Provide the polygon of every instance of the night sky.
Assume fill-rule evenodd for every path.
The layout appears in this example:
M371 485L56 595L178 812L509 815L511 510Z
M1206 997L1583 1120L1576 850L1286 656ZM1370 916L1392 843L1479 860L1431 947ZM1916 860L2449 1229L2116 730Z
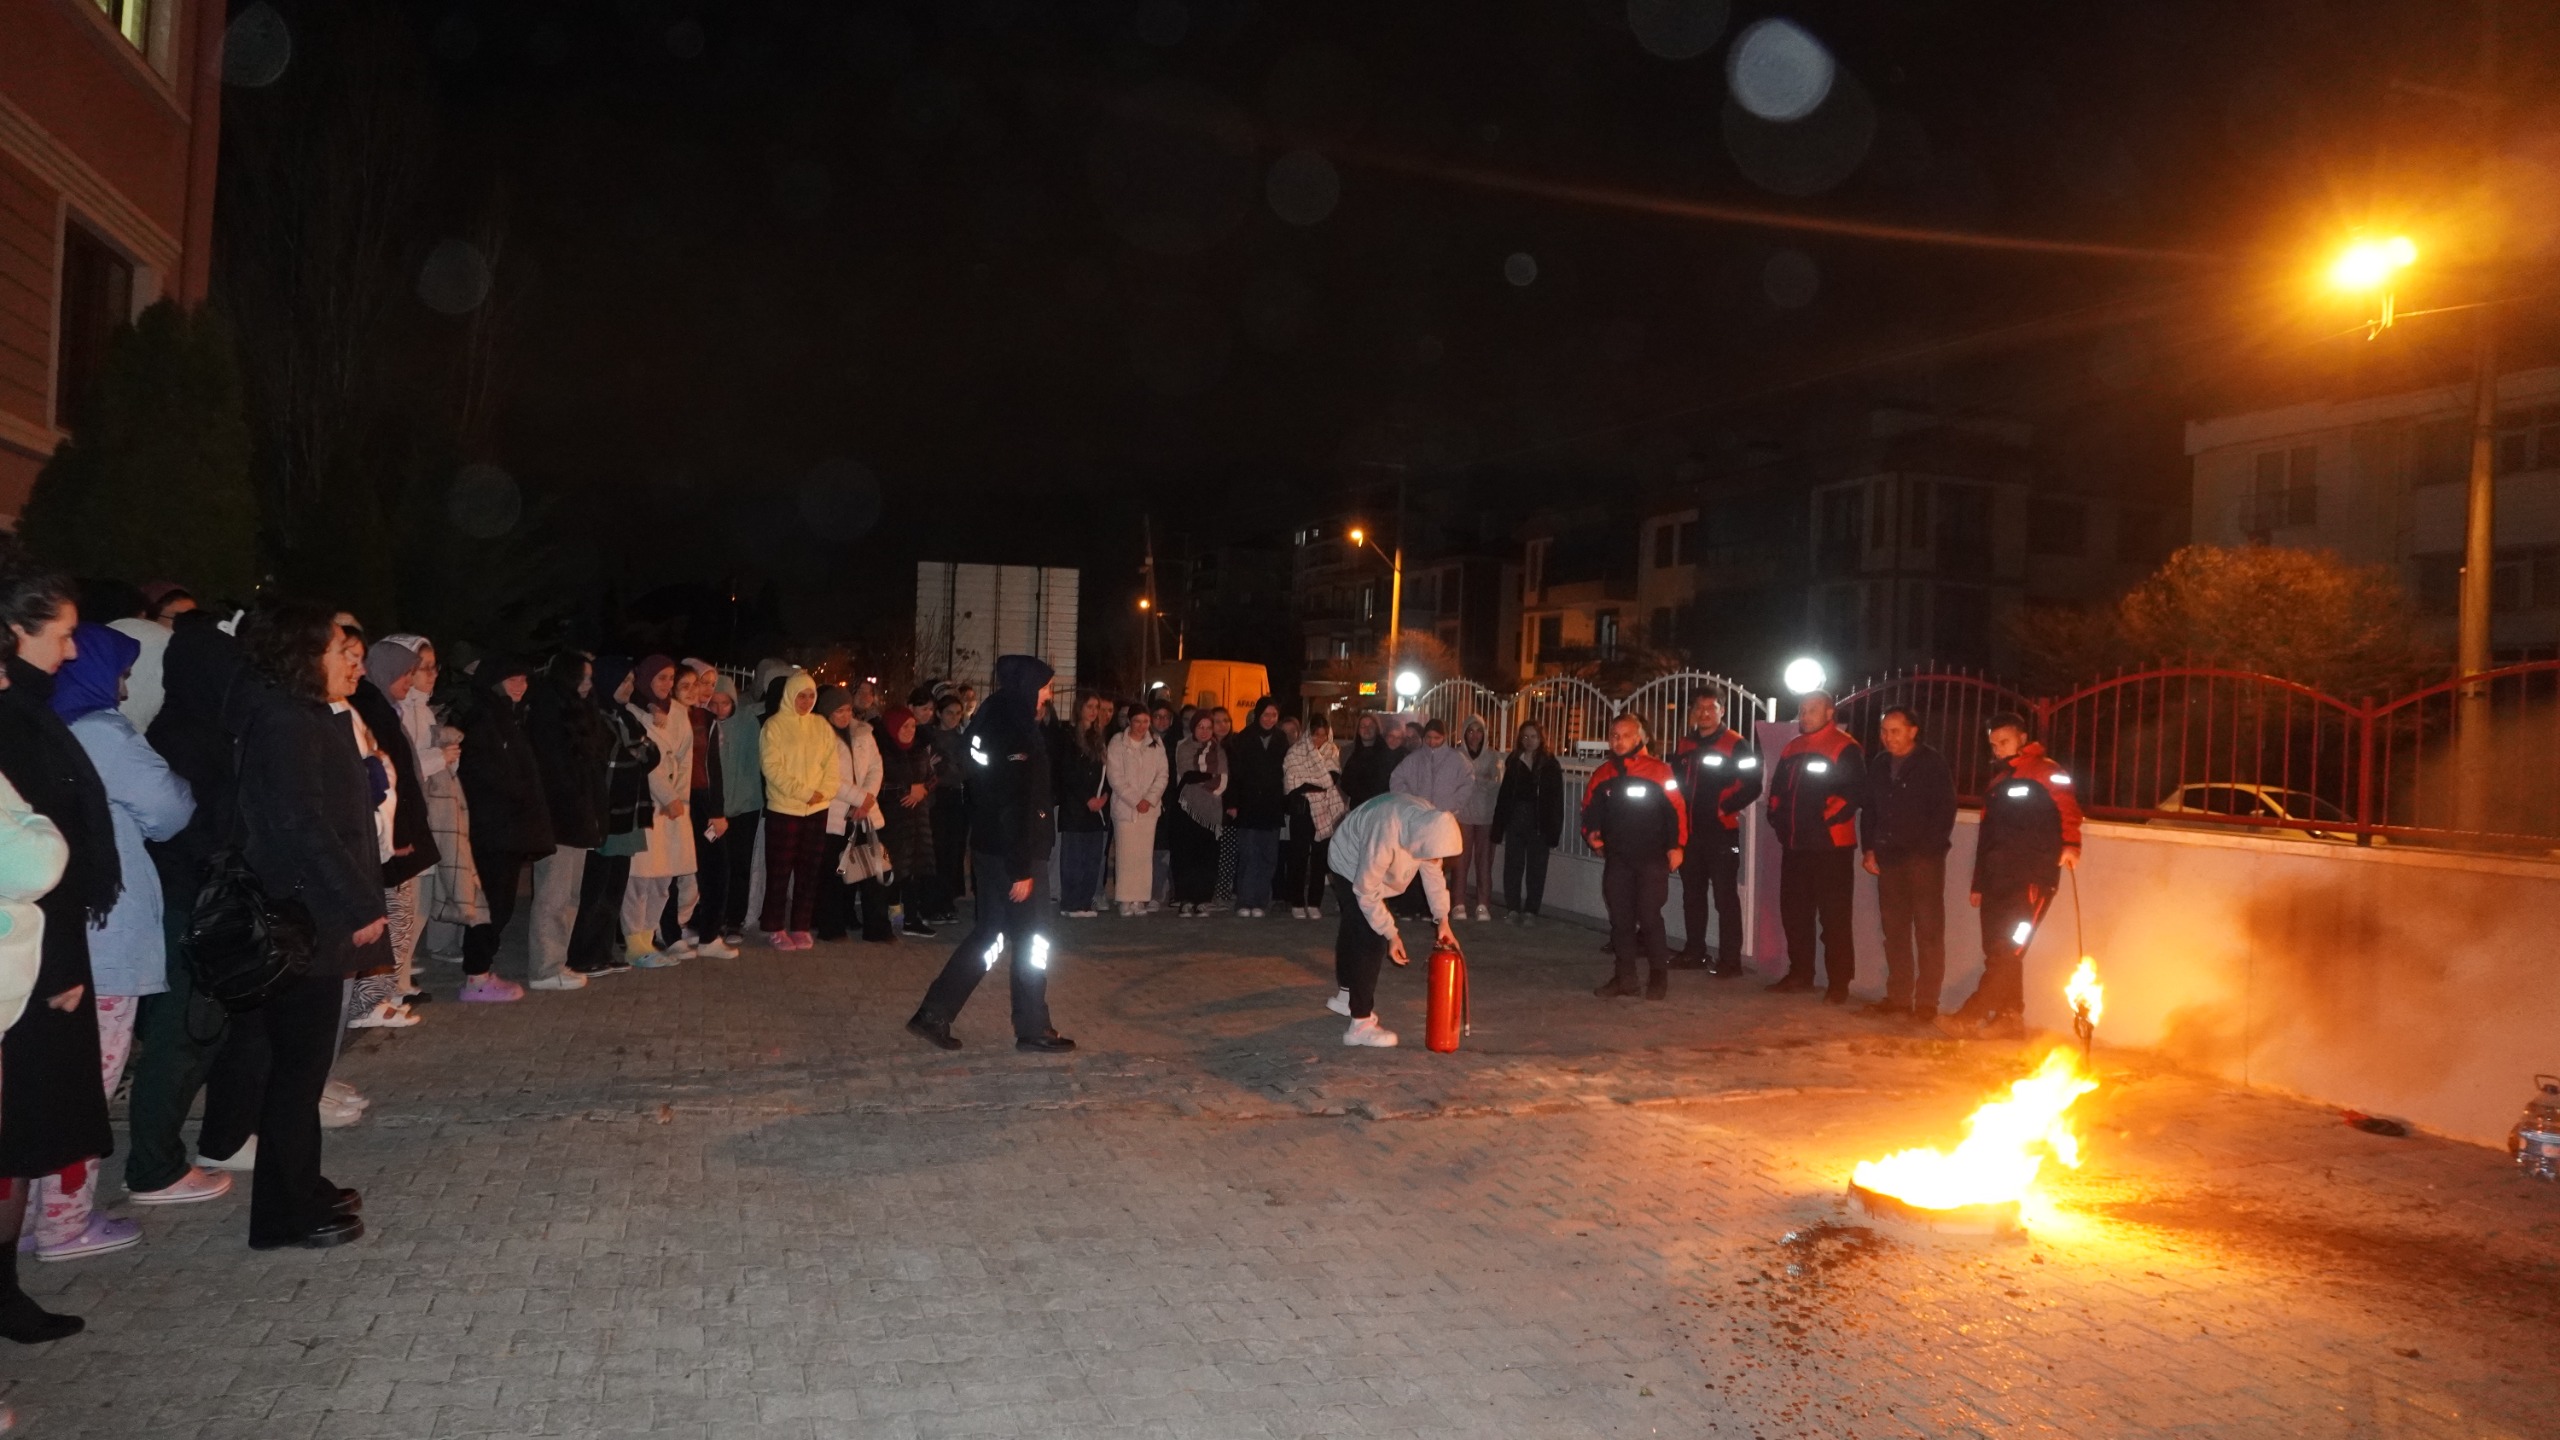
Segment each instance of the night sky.
M2420 374L2469 348L2450 330L2381 352L2324 340L2355 317L2305 302L2311 254L2357 224L2433 224L2478 211L2471 115L2425 88L2465 84L2476 56L2465 4L2182 1L1749 5L1664 0L1372 0L945 0L941 3L420 3L401 14L433 112L407 264L453 237L503 237L490 296L504 307L484 458L568 501L568 523L632 563L623 576L784 585L797 623L835 627L908 591L915 558L1043 560L1133 585L1139 512L1166 534L1252 535L1313 515L1362 460L1550 471L1562 486L1656 484L1748 423L1749 405L1829 376L2039 421L2105 483L2176 498L2179 418L2378 365ZM1776 16L1816 38L1838 62L1819 109L1789 126L1752 118L1727 82L1737 34ZM1684 203L2160 253L2097 257L1807 233L1665 212ZM2549 92L2550 11L2509 1L2511 92ZM417 306L409 342L446 346L462 323ZM1758 84L1802 82L1781 45Z

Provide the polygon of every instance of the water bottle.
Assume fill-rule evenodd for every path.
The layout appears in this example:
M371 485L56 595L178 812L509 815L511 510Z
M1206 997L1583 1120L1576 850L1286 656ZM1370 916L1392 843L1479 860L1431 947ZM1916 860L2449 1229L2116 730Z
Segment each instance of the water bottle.
M2537 1093L2529 1099L2526 1109L2510 1136L2510 1153L2524 1173L2545 1180L2560 1180L2560 1076L2541 1074L2534 1076Z

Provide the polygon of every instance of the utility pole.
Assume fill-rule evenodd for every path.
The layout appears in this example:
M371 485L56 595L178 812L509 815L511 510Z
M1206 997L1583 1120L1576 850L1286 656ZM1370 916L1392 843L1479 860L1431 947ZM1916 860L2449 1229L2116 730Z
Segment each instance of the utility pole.
M2476 833L2488 827L2493 774L2490 753L2491 697L2487 683L2473 678L2493 668L2492 621L2495 562L2495 450L2497 434L2497 288L2502 271L2493 255L2483 269L2490 294L2479 312L2472 441L2467 493L2464 563L2459 598L2456 723L2458 828ZM2478 88L2482 118L2483 178L2495 177L2499 113L2496 66L2499 31L2499 0L2483 0Z
M1142 567L1142 594L1139 604L1142 638L1140 658L1142 670L1140 679L1142 690L1148 673L1160 662L1159 614L1157 598L1155 561L1153 552L1151 515L1142 515L1142 534L1144 538L1144 555Z

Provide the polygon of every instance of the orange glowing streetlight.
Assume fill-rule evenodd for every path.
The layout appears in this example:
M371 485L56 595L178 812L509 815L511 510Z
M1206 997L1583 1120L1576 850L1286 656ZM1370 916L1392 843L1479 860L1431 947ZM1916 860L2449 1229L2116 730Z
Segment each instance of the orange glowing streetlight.
M2354 294L2379 294L2381 307L2377 318L2367 323L2369 336L2393 325L2395 313L2394 278L2414 263L2419 253L2414 242L2404 235L2385 238L2364 238L2353 241L2336 257L2326 272L2328 283L2335 289Z

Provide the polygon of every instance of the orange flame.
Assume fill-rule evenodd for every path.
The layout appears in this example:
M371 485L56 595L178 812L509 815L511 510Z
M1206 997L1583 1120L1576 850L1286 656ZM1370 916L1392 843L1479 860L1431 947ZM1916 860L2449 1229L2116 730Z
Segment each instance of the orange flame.
M2085 1013L2087 1023L2093 1027L2102 1021L2104 1010L2104 987L2098 980L2094 958L2084 955L2065 987L2065 995L2075 1014Z
M1986 1101L1965 1120L1965 1137L1951 1153L1923 1146L1857 1164L1852 1178L1858 1186L1923 1209L1940 1210L2028 1201L2047 1156L2072 1169L2080 1164L2079 1141L2066 1115L2078 1098L2099 1086L2072 1048L2057 1046L2048 1053L2034 1074L2012 1082L2007 1098ZM2084 956L2065 988L2066 1000L2094 1026L2103 1014L2104 996L2093 958Z

